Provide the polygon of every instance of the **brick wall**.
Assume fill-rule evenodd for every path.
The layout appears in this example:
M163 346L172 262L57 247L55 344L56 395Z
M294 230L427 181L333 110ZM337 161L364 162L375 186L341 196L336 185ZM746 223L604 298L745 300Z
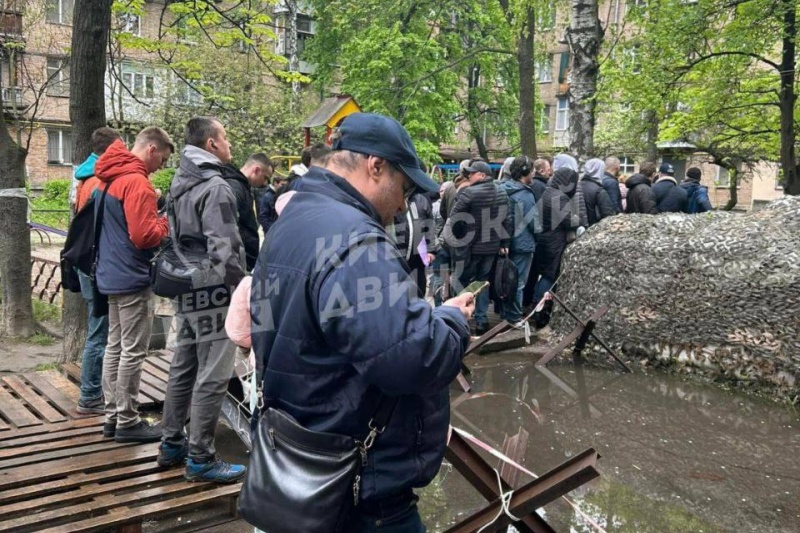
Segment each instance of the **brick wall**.
M69 179L72 175L72 165L54 165L48 164L47 137L47 132L44 127L40 127L33 130L29 151L26 161L26 171L28 179L33 187L39 187L49 180L58 179Z

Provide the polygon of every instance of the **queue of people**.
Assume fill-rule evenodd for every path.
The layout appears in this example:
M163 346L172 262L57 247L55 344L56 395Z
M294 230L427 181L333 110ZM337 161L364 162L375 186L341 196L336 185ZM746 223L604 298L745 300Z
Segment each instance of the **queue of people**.
M360 443L372 435L355 488L355 506L347 515L347 531L369 531L377 525L391 523L396 531L424 531L413 490L430 483L442 463L449 423L449 385L457 375L472 335L488 330L489 294L463 291L473 281L490 281L498 255L507 257L516 271L516 286L500 304L501 317L522 328L530 315L536 328L545 328L550 317L546 294L556 289L564 249L589 226L616 214L711 208L694 168L680 186L663 164L654 186L655 164L643 163L639 173L621 182L618 158L589 159L580 175L577 160L567 154L535 159L522 155L507 159L499 180L481 158L463 161L454 179L440 184L431 179L404 127L383 115L356 113L344 119L331 144L309 147L286 180L274 175L275 165L263 153L252 154L240 169L233 164L225 127L213 117L195 117L187 123L177 171L165 199L166 214L157 206L157 194L147 176L162 167L176 150L171 137L158 127L142 129L130 151L113 129L99 128L92 139L93 154L80 169L78 199L103 198L94 204L100 233L95 272L82 274L89 314L99 294L108 297L108 319L91 322L84 357L79 413L105 415L104 436L120 442L159 443L158 463L162 468L183 467L188 480L227 483L242 480L248 468L220 459L213 444L222 401L233 372L235 348L226 334L251 352L257 368L258 416L275 410L310 431L351 436ZM136 400L150 335L154 298L150 283L151 259L168 239L204 259L204 283L174 299L177 333L161 425L151 425L140 417ZM375 437L372 421L377 407L392 404L385 426Z

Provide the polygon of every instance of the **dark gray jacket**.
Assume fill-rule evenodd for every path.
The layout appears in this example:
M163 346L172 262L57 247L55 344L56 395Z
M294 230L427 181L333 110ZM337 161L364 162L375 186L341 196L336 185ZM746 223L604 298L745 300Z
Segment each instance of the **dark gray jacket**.
M601 177L591 176L584 176L580 183L582 188L589 226L590 226L609 216L614 216L617 212L608 194L604 188Z
M492 178L486 178L459 191L456 197L455 204L446 223L444 234L445 242L455 248L469 247L472 255L489 255L498 253L499 249L509 247L513 230L508 207L508 194ZM455 228L463 225L463 229ZM457 237L453 241L452 236Z
M211 271L208 282L209 287L223 287L223 293L232 292L244 276L245 256L244 249L237 225L237 203L231 188L216 169L210 168L200 170L200 164L221 165L219 158L195 146L187 146L181 153L180 163L170 188L170 194L174 200L176 232L182 246L192 251L207 254L211 263ZM224 298L216 297L216 305L227 305L228 293Z

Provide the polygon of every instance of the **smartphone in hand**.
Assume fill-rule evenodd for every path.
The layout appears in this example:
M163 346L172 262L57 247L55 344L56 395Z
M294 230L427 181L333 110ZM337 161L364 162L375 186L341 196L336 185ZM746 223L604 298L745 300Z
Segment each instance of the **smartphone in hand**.
M475 281L470 284L463 290L458 294L461 295L467 293L472 293L476 297L484 290L489 286L489 281Z

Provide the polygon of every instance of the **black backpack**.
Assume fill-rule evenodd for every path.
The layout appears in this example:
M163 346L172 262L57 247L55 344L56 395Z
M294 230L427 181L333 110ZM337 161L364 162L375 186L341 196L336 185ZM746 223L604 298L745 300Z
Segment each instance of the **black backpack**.
M492 273L490 277L490 298L496 303L501 303L508 302L515 299L518 285L518 272L516 266L513 261L506 256L498 256L495 261Z
M74 268L93 278L93 271L96 258L96 251L99 239L99 232L96 228L100 227L103 218L105 197L108 187L108 183L103 190L98 200L94 195L87 201L85 205L75 216L69 226L64 247L60 253L60 263L62 286L72 292L81 292L79 278ZM99 201L99 209L94 207ZM97 210L97 217L94 216Z

